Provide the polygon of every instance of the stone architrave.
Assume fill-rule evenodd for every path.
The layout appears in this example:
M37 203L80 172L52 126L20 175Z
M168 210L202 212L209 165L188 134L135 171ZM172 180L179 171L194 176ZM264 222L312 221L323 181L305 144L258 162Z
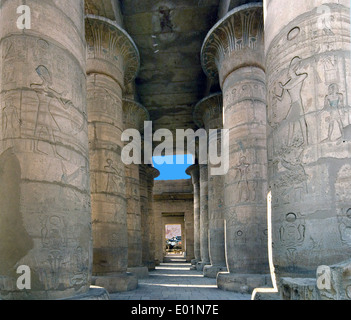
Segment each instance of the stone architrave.
M283 277L298 278L310 278L314 276L319 265L333 265L349 260L351 252L351 124L351 102L350 33L350 1L296 1L282 5L280 0L266 1L265 33L268 115L268 180L273 199L273 252L275 269L278 279Z
M142 251L141 240L142 242L141 225L140 198L139 165L139 164L125 165L126 193L127 201L127 217L128 239L128 272L135 274L138 278L143 278L148 276L148 268L142 264ZM136 101L124 98L123 103L124 129L134 129L142 133L144 126L144 121L149 121L149 113L143 106ZM139 151L139 146L135 146L133 153ZM127 145L129 142L125 142Z
M192 179L194 199L194 255L194 259L190 262L195 269L197 264L201 259L200 240L200 200L199 167L197 164L195 164L187 168L186 172Z
M262 4L255 3L241 6L229 12L210 30L204 41L201 52L201 58L204 71L210 79L219 76L220 85L223 93L223 105L224 129L228 129L229 139L229 170L224 179L224 208L226 248L226 256L228 273L219 273L217 277L217 284L219 288L231 291L251 292L255 287L266 285L268 272L266 204L267 180L266 113L266 94L264 64L263 19Z
M20 17L16 13L21 1L0 1L0 48L1 52L0 65L1 74L0 87L0 242L0 299L8 300L61 299L89 294L92 265L92 245L87 118L86 103L86 48L84 38L84 0L53 1L26 1L31 10L31 28L22 30L17 27L16 20ZM31 277L26 289L22 290L17 286L17 268L25 265Z
M218 166L209 163L208 178L208 210L209 222L208 233L209 255L211 264L204 267L204 276L212 278L216 278L218 272L226 271L224 231L224 212L223 208L224 186L224 175L211 175L211 169ZM195 107L194 112L194 120L198 127L205 127L210 142L213 138L220 153L221 141L221 135L218 131L223 128L223 104L222 93L216 93L202 99ZM210 130L217 130L212 132L211 136Z
M121 135L124 129L123 120L123 108L122 97L125 84L134 80L139 68L139 53L133 41L123 29L111 20L99 16L87 15L86 20L86 36L88 52L87 67L88 112L89 128L90 156L91 190L93 230L93 280L95 284L103 286L110 292L118 292L136 289L138 281L134 275L127 273L128 261L128 241L127 218L126 187L125 168L121 158L121 152L124 144L121 140Z

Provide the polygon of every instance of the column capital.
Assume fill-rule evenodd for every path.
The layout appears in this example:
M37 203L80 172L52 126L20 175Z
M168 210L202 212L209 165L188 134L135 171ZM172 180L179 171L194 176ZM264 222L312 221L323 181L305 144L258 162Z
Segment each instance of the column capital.
M214 25L207 35L202 46L201 53L201 59L202 67L206 75L210 78L219 78L221 86L228 75L237 69L246 66L255 66L264 69L264 57L263 8L261 3L253 3L240 6L232 10Z
M153 179L157 178L160 174L160 171L157 169L148 164L142 164L140 165L139 166L139 173L144 176L142 177L145 179Z
M193 119L195 123L198 127L205 127L206 130L213 129L219 129L223 127L223 100L222 93L216 93L202 99L195 105L193 115Z
M147 171L148 177L152 180L153 180L158 177L160 176L160 172L159 170L155 168L150 165L147 166Z
M130 129L128 128L136 129L142 132L144 128L144 121L149 121L150 117L148 110L142 105L134 100L133 100L125 98L123 100L123 119L125 127L125 129Z
M105 74L113 78L120 84L122 88L127 84L133 81L136 77L140 68L140 57L138 49L132 39L125 30L113 21L104 17L88 14L85 19L86 31L86 37L88 53L87 68L87 73L100 73Z
M186 169L186 174L190 176L191 176L193 185L199 183L199 165L197 164L193 164L195 165L192 165Z

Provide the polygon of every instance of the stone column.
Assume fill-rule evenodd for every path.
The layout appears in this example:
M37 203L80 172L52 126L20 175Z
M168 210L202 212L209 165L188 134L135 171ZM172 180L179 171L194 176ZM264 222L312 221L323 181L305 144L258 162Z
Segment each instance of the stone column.
M226 226L226 253L227 265L229 273L219 273L217 277L218 288L233 291L251 292L255 287L266 285L266 274L268 274L266 204L267 180L266 114L264 61L262 5L256 3L241 6L231 11L212 28L205 39L202 49L202 63L205 73L210 77L218 76L223 93L224 129L228 129L229 139L229 171L224 178L224 203Z
M141 213L142 235L142 257L143 265L147 266L149 270L155 269L155 246L154 241L155 235L153 205L153 184L154 178L159 175L159 171L149 165L142 164L139 169L140 179L140 199Z
M2 1L0 5L0 48L1 52L0 65L0 204L0 299L63 299L88 292L91 280L92 245L89 175L88 132L87 127L85 73L86 53L84 37L84 11L83 0L59 2L30 0L26 2L31 11L31 29L20 30L17 26L17 8L23 1ZM17 286L17 268L23 264L30 269L30 290L20 290Z
M141 241L142 253L142 264L148 267L150 247L149 239L150 227L148 224L149 209L148 200L148 182L147 173L148 165L143 164L139 166L140 198L141 225L141 231L142 237Z
M334 265L350 259L351 250L351 192L351 107L350 28L350 1L330 1L326 4L322 1L295 1L282 6L280 1L272 0L266 3L265 43L267 56L268 115L269 127L268 137L269 185L272 189L273 207L273 249L275 270L278 277L305 278L315 278L318 265Z
M211 175L211 168L217 167L209 162L208 179L208 211L209 221L208 234L209 254L211 265L205 266L204 269L204 276L212 278L216 278L218 272L222 271L226 271L225 248L224 241L224 219L223 200L224 194L223 190L224 186L224 175ZM195 106L194 113L194 120L198 127L204 127L206 130L210 141L214 138L220 153L221 139L221 135L219 131L223 128L223 104L222 93L215 93L203 99ZM210 130L217 129L216 131L212 131L212 135L210 135Z
M102 17L88 15L86 19L86 34L88 49L87 71L88 77L88 111L89 125L90 159L92 209L93 229L93 245L94 249L93 266L94 283L103 286L110 292L115 292L131 290L137 288L137 278L127 273L128 259L128 243L125 169L121 159L121 151L124 145L120 138L124 128L123 123L122 92L125 84L133 80L136 75L139 65L139 53L132 40L123 29L112 21Z
M133 163L129 165L125 165L126 193L127 201L127 217L128 239L128 271L134 274L139 278L143 278L148 276L148 271L147 267L142 265L142 250L141 243L142 239L141 228L140 197L139 165ZM127 99L123 99L123 106L124 128L127 129L134 129L142 133L144 125L144 121L149 121L149 113L142 105L133 100ZM138 152L138 148L134 148L132 152ZM127 141L126 144L130 144Z
M208 232L209 228L208 207L208 164L199 164L199 188L200 186L199 195L199 205L200 217L199 221L200 225L199 227L200 231L199 235L200 239L200 256L201 260L197 263L196 268L198 271L202 271L206 265L210 265L209 251Z
M161 262L155 259L155 215L153 207L153 195L154 179L158 177L160 174L159 170L148 165L147 172L147 184L148 206L148 216L147 223L149 227L148 242L149 240L149 257L147 267L151 270L155 269L155 266Z
M191 261L193 268L197 266L195 265L201 260L200 243L200 196L199 173L199 166L196 164L187 168L186 172L192 179L194 199L194 254L195 258Z

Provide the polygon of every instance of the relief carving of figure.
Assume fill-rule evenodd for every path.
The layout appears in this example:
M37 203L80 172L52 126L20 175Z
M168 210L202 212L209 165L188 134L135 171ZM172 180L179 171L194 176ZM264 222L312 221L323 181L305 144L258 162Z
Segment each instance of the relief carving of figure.
M20 136L20 128L21 122L17 109L14 105L12 100L9 100L5 102L5 106L2 112L2 129L3 133L2 138L4 141L4 151L7 147L7 139L11 139L19 138ZM14 147L14 143L12 139L11 141L11 147Z
M106 192L109 193L115 193L119 191L117 190L123 190L120 188L124 188L124 185L120 182L118 181L120 180L119 173L120 173L118 169L114 167L113 162L113 160L109 159L106 160L107 166L104 167L104 168L108 174L108 179L106 188Z
M339 93L339 88L337 84L331 84L328 89L328 94L325 98L323 111L327 111L330 115L325 119L329 123L328 130L328 137L321 142L332 141L333 134L336 129L335 124L337 125L341 135L344 127L342 119L344 115L344 101L343 94ZM340 139L338 143L342 143Z
M288 80L284 83L280 82L279 84L283 92L279 95L273 93L278 100L282 102L282 100L286 91L289 94L291 101L290 107L288 111L287 115L285 119L289 124L288 141L288 145L290 146L298 144L300 146L304 144L308 144L308 132L307 123L305 117L305 112L301 94L304 82L308 76L308 74L299 72L300 67L301 59L300 57L295 57L291 60L288 72Z
M53 144L52 145L54 155L63 158L58 152L56 148L54 131L59 131L60 129L53 115L50 110L50 105L53 99L57 99L63 108L67 110L68 108L60 93L51 88L52 84L52 76L48 69L44 66L39 66L36 70L37 73L42 80L42 84L31 84L31 88L36 92L39 101L34 133L35 137L39 139L41 136L46 134ZM39 140L34 140L34 152L48 154L39 148Z
M237 170L236 179L240 179L238 181L238 193L239 191L238 198L238 202L244 201L245 202L249 200L250 198L250 192L248 178L248 173L250 165L250 164L246 162L246 158L247 157L244 156L240 157L239 164L233 169Z
M36 68L36 72L42 80L42 84L31 84L31 88L36 92L38 99L38 107L35 124L34 134L35 138L34 145L34 152L48 154L40 148L40 137L45 136L49 139L54 155L59 158L64 159L59 153L56 146L56 139L55 132L73 133L77 134L83 130L85 123L83 119L80 129L75 124L68 111L73 105L71 101L63 97L64 93L60 93L52 88L53 82L51 73L45 66L41 65ZM67 112L62 113L62 109Z

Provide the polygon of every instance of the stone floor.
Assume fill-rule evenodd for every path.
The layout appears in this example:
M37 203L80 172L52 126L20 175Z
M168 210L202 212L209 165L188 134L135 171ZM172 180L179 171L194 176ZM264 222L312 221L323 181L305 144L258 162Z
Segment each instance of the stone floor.
M168 257L167 262L161 263L154 271L150 271L148 278L139 280L139 284L137 289L132 291L120 293L110 294L110 300L251 300L251 295L223 291L217 288L216 279L212 279L204 277L201 272L195 270L191 270L191 264L186 262L181 256L175 256L171 258Z

